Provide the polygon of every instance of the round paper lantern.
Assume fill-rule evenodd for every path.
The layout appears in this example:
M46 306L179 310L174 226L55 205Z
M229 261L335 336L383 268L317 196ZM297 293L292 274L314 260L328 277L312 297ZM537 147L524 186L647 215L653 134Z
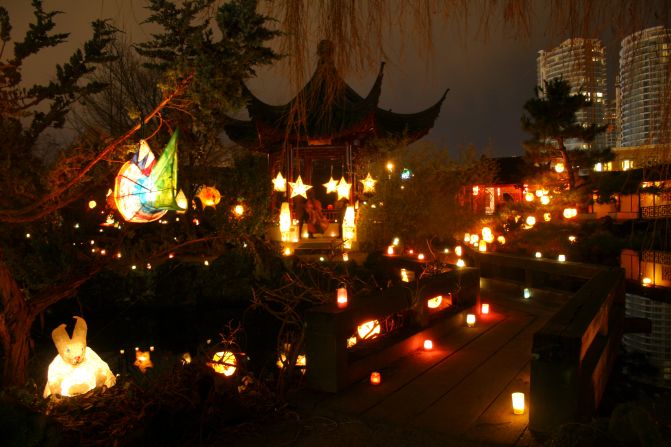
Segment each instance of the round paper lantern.
M195 196L201 201L203 208L210 207L215 208L219 204L221 199L221 195L217 188L213 186L201 186L198 190Z
M208 363L208 364L216 373L221 374L227 377L232 376L236 372L237 366L237 360L234 353L227 351L219 351L214 354L212 358L212 362Z

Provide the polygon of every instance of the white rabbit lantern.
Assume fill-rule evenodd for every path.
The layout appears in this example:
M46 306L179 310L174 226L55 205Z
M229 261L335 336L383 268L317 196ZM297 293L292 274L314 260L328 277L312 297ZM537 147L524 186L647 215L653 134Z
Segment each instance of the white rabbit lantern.
M59 353L51 363L48 370L48 380L44 392L45 398L52 394L59 394L65 396L72 396L85 393L96 387L104 385L110 387L114 385L116 380L107 363L102 360L91 348L86 346L87 326L85 320L79 317L72 317L77 320L71 338L68 334L64 323L52 331L52 338Z

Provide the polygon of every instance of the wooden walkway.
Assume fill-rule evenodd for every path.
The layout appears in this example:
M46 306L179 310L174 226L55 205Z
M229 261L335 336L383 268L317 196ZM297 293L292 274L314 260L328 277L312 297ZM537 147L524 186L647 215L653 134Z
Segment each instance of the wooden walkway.
M442 445L518 446L529 445L532 441L527 431L528 412L521 416L512 414L511 393L517 391L524 392L529 403L529 372L532 336L559 308L567 298L566 294L534 290L531 299L523 299L520 286L508 283L482 279L481 284L481 301L489 303L491 308L490 314L481 316L474 327L465 326L465 311L449 318L450 330L443 339L435 340L433 351L418 351L381 370L382 384L374 387L364 380L335 395L304 390L296 396L295 403L305 411L317 414L330 414L349 417L367 424L398 428L435 435ZM422 445L433 445L422 441Z

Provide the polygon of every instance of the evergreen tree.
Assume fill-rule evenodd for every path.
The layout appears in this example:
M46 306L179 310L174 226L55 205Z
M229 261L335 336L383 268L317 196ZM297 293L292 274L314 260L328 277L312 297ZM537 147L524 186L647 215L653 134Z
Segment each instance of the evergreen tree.
M531 134L531 139L525 142L525 149L532 158L542 157L546 158L560 155L564 164L569 189L575 189L575 164L565 145L566 140L575 138L590 143L599 133L604 132L607 126L599 126L595 124L583 125L577 122L576 112L591 105L590 101L582 94L571 94L571 85L566 81L560 78L544 82L544 87L535 87L535 97L528 100L524 105L525 114L521 117L522 129Z

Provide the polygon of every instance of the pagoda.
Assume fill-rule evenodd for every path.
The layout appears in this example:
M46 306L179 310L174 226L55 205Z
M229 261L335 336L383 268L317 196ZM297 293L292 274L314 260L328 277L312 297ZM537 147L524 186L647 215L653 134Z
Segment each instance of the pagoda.
M294 98L284 105L271 105L264 102L247 90L249 121L230 118L224 129L231 140L248 149L268 154L272 177L280 173L288 180L293 181L300 175L306 184L319 185L329 180L329 174L338 177L344 177L353 184L358 184L351 166L370 140L380 139L409 143L417 140L428 133L438 118L447 90L436 103L425 110L410 114L403 114L381 109L378 105L382 85L384 62L380 67L376 80L366 96L361 96L348 85L339 74L334 63L334 47L330 41L321 41L318 47L319 60L313 76ZM326 206L329 201L322 187L315 187L315 193Z

